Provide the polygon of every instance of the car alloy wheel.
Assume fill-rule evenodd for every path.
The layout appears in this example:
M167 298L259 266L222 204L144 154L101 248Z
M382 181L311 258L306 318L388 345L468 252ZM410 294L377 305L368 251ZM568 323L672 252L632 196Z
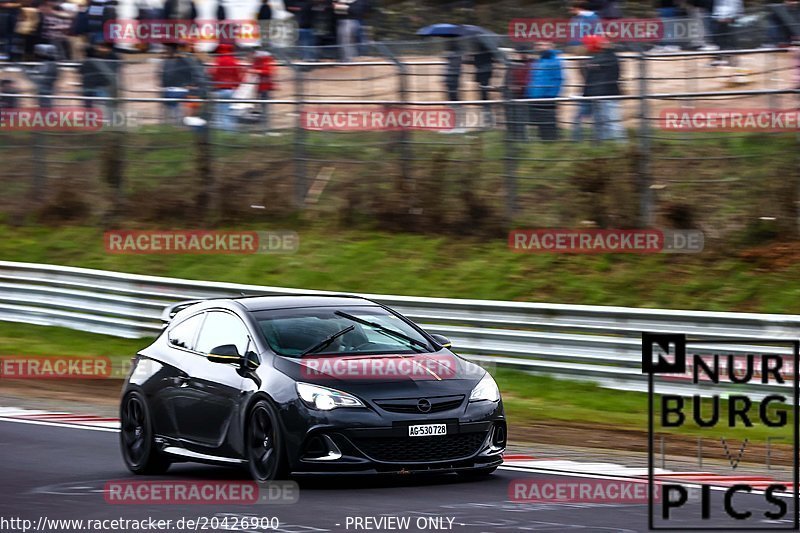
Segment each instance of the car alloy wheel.
M287 473L282 451L282 443L278 426L272 409L266 401L260 400L253 408L248 419L247 440L247 454L249 467L252 477L257 481L266 481L283 478Z
M123 457L129 470L137 474L155 474L164 472L170 467L170 462L161 456L155 448L153 440L153 433L147 405L143 396L137 392L130 392L122 403L120 414L121 429L120 434L120 441Z

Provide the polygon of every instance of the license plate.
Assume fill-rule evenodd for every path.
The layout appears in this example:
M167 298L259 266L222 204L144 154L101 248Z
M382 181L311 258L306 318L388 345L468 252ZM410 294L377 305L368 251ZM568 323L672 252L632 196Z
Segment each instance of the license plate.
M447 431L447 424L427 424L425 425L409 425L408 432L409 437L418 437L442 435L446 435Z

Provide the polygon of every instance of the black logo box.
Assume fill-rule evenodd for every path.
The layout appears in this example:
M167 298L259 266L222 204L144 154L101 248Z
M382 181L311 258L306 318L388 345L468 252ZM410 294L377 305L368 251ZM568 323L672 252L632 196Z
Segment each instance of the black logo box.
M800 342L787 339L759 339L745 338L692 340L684 334L664 334L643 332L642 337L642 371L648 375L648 516L649 530L656 531L800 531L800 472L798 468L798 449L800 445L800 407L798 403L800 399ZM723 345L740 344L770 346L791 346L794 360L793 371L793 438L794 442L793 465L793 524L789 526L769 528L757 527L655 527L654 514L654 404L654 375L659 374L686 374L686 360L687 344L698 345ZM674 345L673 360L661 357L654 363L653 358L654 348L657 344L667 355Z

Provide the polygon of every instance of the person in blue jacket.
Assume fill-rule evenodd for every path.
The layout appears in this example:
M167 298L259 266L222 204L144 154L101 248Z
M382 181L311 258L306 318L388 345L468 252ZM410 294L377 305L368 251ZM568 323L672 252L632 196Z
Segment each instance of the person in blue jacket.
M534 62L530 72L530 78L526 93L527 98L546 99L556 99L560 94L564 79L563 64L559 53L551 42L539 42L534 46L539 55L538 59ZM530 112L531 123L537 125L539 137L543 140L558 140L559 132L557 124L557 102L540 101L531 103Z

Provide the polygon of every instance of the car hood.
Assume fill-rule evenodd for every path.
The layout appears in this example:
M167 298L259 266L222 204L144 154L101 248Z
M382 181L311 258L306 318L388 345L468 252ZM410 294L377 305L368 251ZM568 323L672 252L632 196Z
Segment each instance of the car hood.
M278 357L274 360L276 368L296 381L316 384L355 393L374 391L383 397L400 397L393 395L437 394L443 395L468 393L485 374L486 370L444 349L436 353L362 355L331 355L309 356L299 359Z

